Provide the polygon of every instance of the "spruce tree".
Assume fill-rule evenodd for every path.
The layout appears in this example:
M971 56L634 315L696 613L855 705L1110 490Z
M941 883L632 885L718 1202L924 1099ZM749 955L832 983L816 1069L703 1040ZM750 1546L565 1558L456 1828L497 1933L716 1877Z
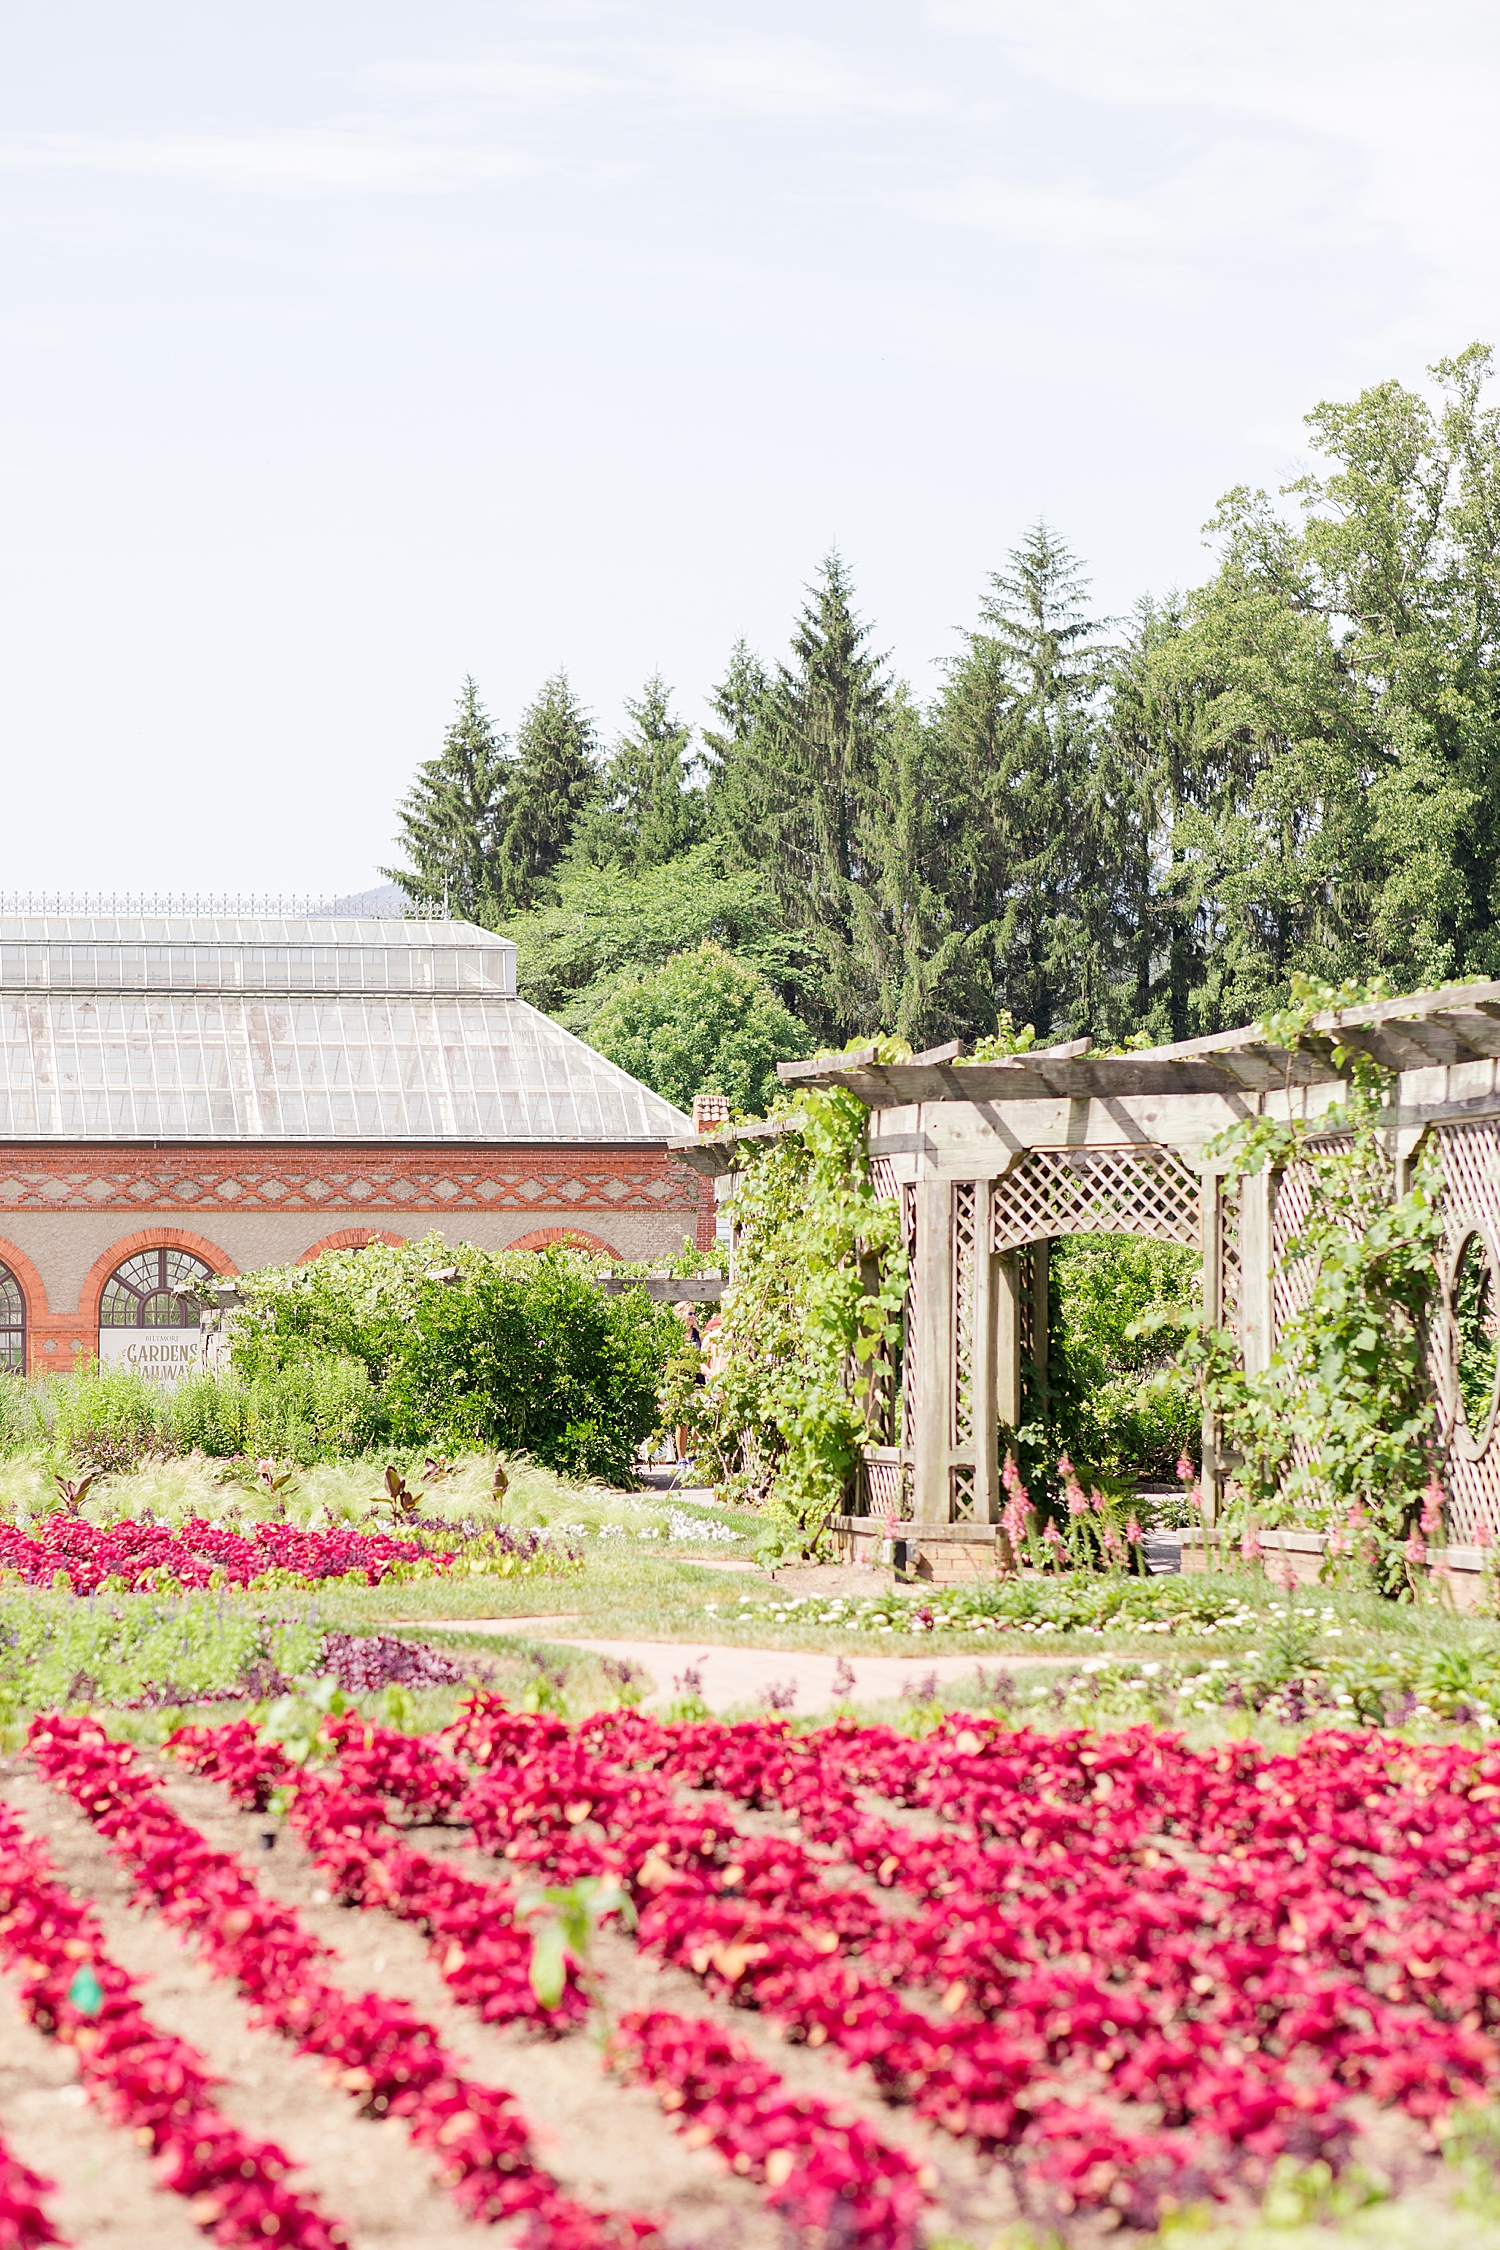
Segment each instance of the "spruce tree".
M856 961L872 995L865 1021L909 1041L916 1049L995 1028L988 927L966 922L963 860L973 809L962 786L957 786L944 739L901 687L894 694L890 722L880 738L877 782L866 805L861 856L868 873L855 891Z
M524 909L544 893L598 784L598 743L592 718L571 689L565 670L549 679L524 713L517 731L506 822L499 857L500 885L505 911Z
M706 809L710 825L718 826L721 814L730 819L729 804L733 794L735 761L743 745L750 740L760 717L770 685L770 675L742 636L734 645L724 680L710 692L709 703L720 725L701 730L707 760Z
M793 632L791 664L780 666L755 708L751 732L737 747L716 819L728 849L761 868L789 928L807 934L821 954L823 994L821 1033L849 1033L868 1023L872 997L870 967L860 953L858 887L869 877L863 854L868 810L879 779L878 745L889 722L892 697L882 658L867 650L870 628L855 617L850 576L839 555L831 553Z
M704 797L687 768L692 729L677 720L671 710L671 691L657 673L647 681L639 700L626 699L625 709L631 723L611 754L600 792L583 820L574 848L576 856L593 865L618 865L632 870L665 864L701 839Z
M411 865L380 869L385 879L397 883L414 905L488 925L499 910L503 895L499 861L509 808L510 767L504 737L496 732L471 677L466 679L440 755L420 764L414 784L398 811L399 838Z
M1104 678L1101 627L1084 613L1086 582L1076 558L1040 522L1010 558L1010 569L992 576L977 628L951 669L937 715L949 788L969 808L963 835L953 840L950 900L960 927L986 931L993 967L992 1006L1049 1038L1093 1027L1086 1018L1114 1009L1122 933L1118 894L1121 839L1112 790L1099 766L1101 744L1097 705Z

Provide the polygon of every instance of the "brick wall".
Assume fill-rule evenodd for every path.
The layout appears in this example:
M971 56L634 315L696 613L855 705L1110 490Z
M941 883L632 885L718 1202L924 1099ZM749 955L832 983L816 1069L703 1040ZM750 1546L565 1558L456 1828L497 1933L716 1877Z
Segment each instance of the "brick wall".
M679 1250L685 1235L704 1243L703 1181L662 1148L572 1146L522 1149L296 1147L41 1147L10 1144L0 1151L0 1259L17 1275L27 1302L28 1359L34 1371L61 1370L95 1349L98 1295L104 1279L131 1252L151 1241L190 1247L217 1269L230 1272L299 1259L335 1235L417 1239L430 1233L490 1250L571 1231L623 1260L666 1258Z

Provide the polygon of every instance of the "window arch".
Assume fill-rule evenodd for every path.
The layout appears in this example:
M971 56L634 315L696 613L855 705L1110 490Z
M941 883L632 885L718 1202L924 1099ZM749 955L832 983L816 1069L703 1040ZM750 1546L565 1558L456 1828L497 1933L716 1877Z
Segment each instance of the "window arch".
M26 1328L24 1295L17 1278L7 1266L0 1264L0 1369L24 1373L26 1369Z
M201 1284L215 1279L214 1269L201 1258L183 1249L162 1247L137 1252L118 1267L105 1283L100 1299L99 1320L100 1329L183 1328L197 1326L197 1291Z

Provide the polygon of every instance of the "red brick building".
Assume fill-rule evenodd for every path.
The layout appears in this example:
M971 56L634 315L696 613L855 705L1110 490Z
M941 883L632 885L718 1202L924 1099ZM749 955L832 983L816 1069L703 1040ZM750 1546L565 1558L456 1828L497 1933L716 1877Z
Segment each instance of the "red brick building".
M685 1235L712 1241L712 1205L700 1206L699 1180L667 1147L692 1131L689 1118L516 997L514 945L468 924L389 921L0 915L0 1024L6 1063L0 1102L0 1362L42 1373L87 1357L166 1362L197 1319L179 1292L197 1279L310 1258L325 1248L428 1235L500 1250L571 1239L626 1260L675 1254Z

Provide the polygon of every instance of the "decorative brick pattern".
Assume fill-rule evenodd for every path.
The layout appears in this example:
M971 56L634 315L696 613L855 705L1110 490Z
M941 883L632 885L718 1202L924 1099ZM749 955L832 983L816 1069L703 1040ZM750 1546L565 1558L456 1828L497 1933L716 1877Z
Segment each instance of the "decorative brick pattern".
M510 1152L432 1148L362 1154L339 1148L263 1151L246 1148L187 1150L100 1148L47 1149L10 1144L0 1162L0 1210L201 1211L325 1210L335 1212L660 1210L698 1213L697 1175L662 1151L529 1148Z

